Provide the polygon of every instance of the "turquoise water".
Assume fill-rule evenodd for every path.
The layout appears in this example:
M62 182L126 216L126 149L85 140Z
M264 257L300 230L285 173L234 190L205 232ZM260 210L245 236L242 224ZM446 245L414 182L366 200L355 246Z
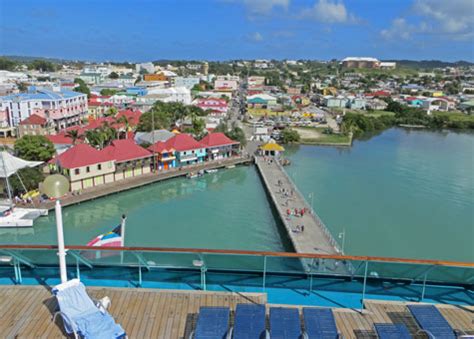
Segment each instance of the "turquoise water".
M238 167L233 169L227 169L195 179L180 178L155 184L63 209L66 244L77 245L84 245L95 236L112 230L120 221L120 217L123 212L128 216L126 228L126 246L172 247L238 249L282 251L290 249L281 238L277 224L259 177L254 167ZM56 244L54 212L50 216L38 219L33 228L20 230L0 230L0 243L23 243Z
M474 133L437 132L418 130L391 129L366 141L355 141L353 147L341 149L326 147L304 146L290 148L288 154L293 161L287 170L303 193L307 196L314 192L314 208L335 236L344 230L346 235L345 250L348 254L470 261L474 261Z
M288 148L287 153L294 163L286 169L306 196L314 192L314 207L335 237L345 229L345 252L349 254L470 261L474 261L473 239L474 233L474 134L446 132L414 131L392 129L365 141L355 141L352 148L342 148L303 146ZM282 251L291 249L272 210L255 167L239 167L220 171L197 179L175 179L63 209L66 244L83 245L99 234L109 231L118 224L122 213L127 213L126 245L133 246L217 248ZM56 244L54 212L48 217L39 219L31 229L0 229L0 243L23 243Z

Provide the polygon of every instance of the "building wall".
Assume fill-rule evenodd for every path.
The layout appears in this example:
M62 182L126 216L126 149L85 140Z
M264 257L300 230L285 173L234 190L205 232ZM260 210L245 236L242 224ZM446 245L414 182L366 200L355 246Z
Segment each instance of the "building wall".
M92 178L99 175L103 175L115 172L115 165L113 160L106 162L84 166L79 168L79 174L76 174L75 168L69 170L69 174L71 182L85 179ZM100 164L101 169L98 168ZM89 168L89 170L86 169Z
M204 148L202 149L197 149L184 151L176 152L176 155L178 166L184 166L188 164L198 163L204 161L204 157L206 156L206 149ZM189 161L185 160L190 158L196 158L196 159Z

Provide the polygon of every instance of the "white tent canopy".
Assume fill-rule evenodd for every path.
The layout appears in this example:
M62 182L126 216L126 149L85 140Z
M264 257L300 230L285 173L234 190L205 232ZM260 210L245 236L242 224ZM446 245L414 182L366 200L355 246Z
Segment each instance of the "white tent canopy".
M6 151L2 151L0 155L0 178L6 178L17 172L19 170L23 168L30 167L35 167L43 163L42 162L34 161L27 161L12 155Z

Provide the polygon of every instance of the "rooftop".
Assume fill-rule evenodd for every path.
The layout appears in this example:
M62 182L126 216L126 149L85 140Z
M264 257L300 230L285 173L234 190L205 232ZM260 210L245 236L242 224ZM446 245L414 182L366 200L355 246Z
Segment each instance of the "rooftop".
M138 159L146 158L151 156L150 152L144 148L136 144L133 139L123 139L119 140L114 140L111 145L110 145L101 150L111 158L119 162Z
M111 156L94 148L87 144L78 144L57 156L56 155L55 160L59 163L61 167L71 169L99 163L106 162L112 160Z
M44 118L36 114L32 114L27 118L21 121L20 124L21 125L39 125L44 126L47 122L48 121Z

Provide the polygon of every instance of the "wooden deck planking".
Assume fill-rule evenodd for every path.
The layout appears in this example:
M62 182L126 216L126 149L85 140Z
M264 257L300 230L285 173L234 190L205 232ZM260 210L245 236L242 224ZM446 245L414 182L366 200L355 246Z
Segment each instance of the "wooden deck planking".
M233 311L238 303L266 303L266 295L258 293L245 294L214 292L115 288L87 288L93 298L101 298L107 294L112 302L109 311L124 328L130 338L182 338L187 336L194 328L200 306L228 306ZM64 338L60 319L54 325L51 321L52 313L56 306L56 302L47 288L40 286L0 286L0 331L2 338L29 338L33 337L52 338ZM345 338L376 338L373 323L404 323L413 335L419 330L406 305L411 303L368 300L364 311L334 308L333 310L338 328ZM474 333L474 307L466 306L436 305L454 329L461 330L470 334ZM273 306L296 307L301 311L301 306L275 305L267 304L267 310Z

